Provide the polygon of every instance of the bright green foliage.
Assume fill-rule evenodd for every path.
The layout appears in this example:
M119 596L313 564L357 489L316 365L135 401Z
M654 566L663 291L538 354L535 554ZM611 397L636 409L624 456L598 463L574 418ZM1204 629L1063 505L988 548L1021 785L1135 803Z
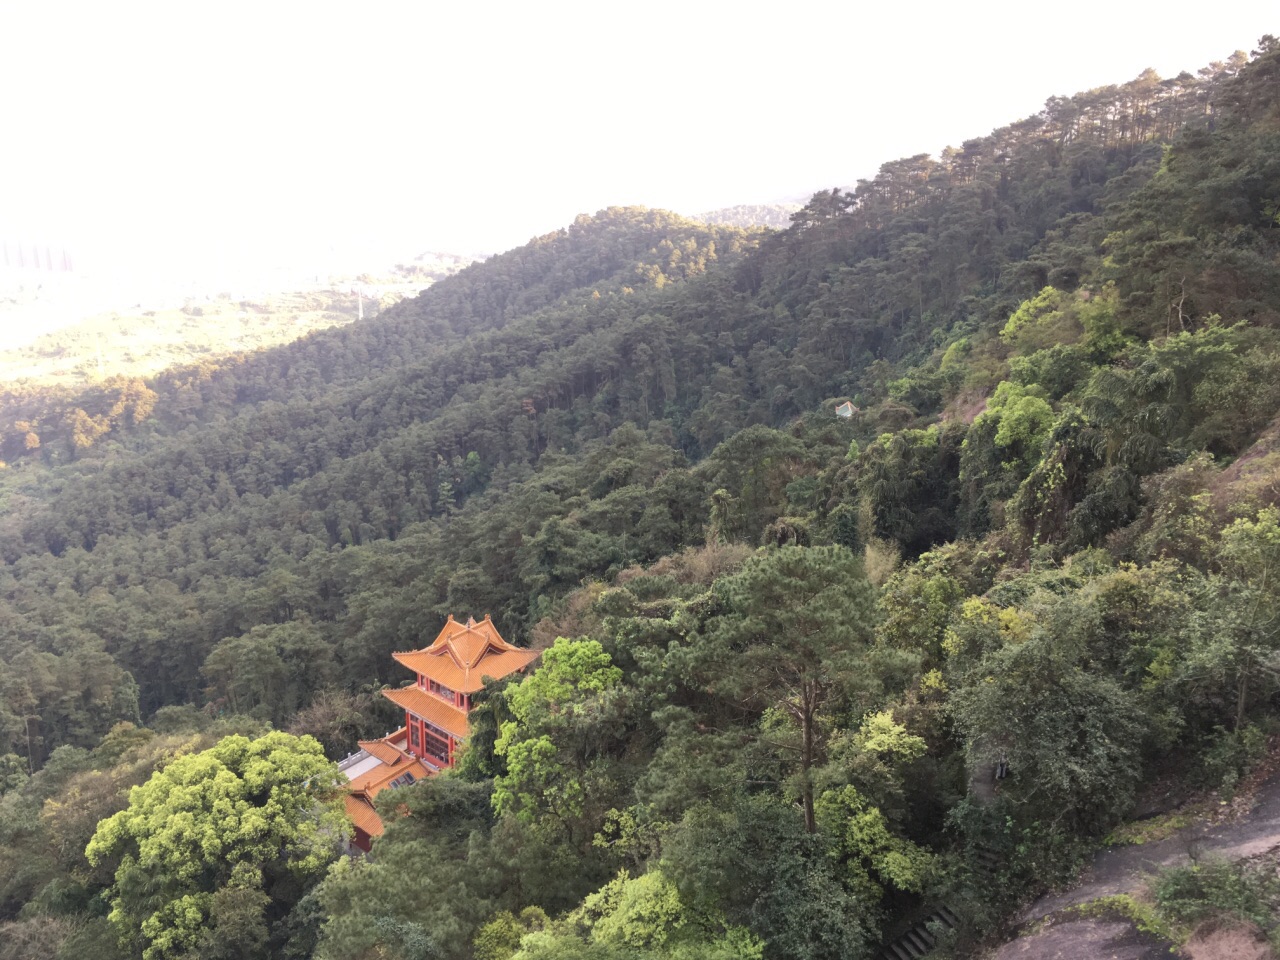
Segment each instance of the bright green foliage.
M1130 342L1121 329L1117 306L1117 294L1113 283L1108 283L1103 290L1089 300L1076 304L1075 313L1084 330L1082 345L1092 359L1099 362L1110 360L1120 353Z
M614 665L598 641L590 640L572 641L559 637L553 646L542 654L538 668L506 694L508 705L519 722L529 724L541 710L583 712L583 704L575 702L575 694L601 693L615 687L622 680L622 671Z
M986 411L976 418L965 438L959 466L960 482L960 515L966 534L980 534L989 527L996 504L1010 496L1040 461L1044 446L1056 418L1044 389L1037 384L1026 386L1003 380L988 401Z
M503 735L496 742L495 753L507 760L508 773L496 783L495 808L499 814L519 808L524 810L526 816L533 816L532 810L547 807L560 813L577 816L583 811L584 787L580 781L569 778L568 772L558 760L558 748L550 737L545 735L517 740L518 728L512 723L504 725Z
M1054 418L1054 411L1047 401L1043 389L1037 386L1022 387L1006 381L1000 384L988 404L985 416L990 416L999 421L994 443L1020 455L1023 462L1038 460L1041 447Z
M1090 544L1137 512L1138 487L1135 475L1122 471L1104 472L1105 438L1079 410L1067 406L1060 414L1046 439L1044 456L1019 487L1006 510L1012 525L1028 543L1065 543L1072 549Z
M544 911L534 906L523 910L518 918L508 911L502 911L481 929L475 937L473 954L474 960L509 960L520 948L521 939L528 933L546 928L548 919Z
M880 602L885 617L877 634L881 642L920 654L925 665L937 665L940 661L942 641L954 610L969 592L978 587L979 583L968 583L952 560L953 549L928 552L892 576L881 591Z
M1011 316L1000 333L1001 339L1009 344L1018 346L1027 351L1047 347L1062 339L1060 330L1062 317L1060 311L1063 305L1063 294L1052 287L1045 287L1033 298L1023 302Z
M107 894L112 906L110 919L121 940L150 960L184 956L199 943L209 924L237 926L245 943L259 942L268 905L287 910L290 902L277 900L297 882L317 877L336 853L336 840L343 828L343 815L332 802L341 777L314 740L275 732L254 740L235 735L200 753L180 757L130 793L128 808L101 822L85 853L92 865L115 864L114 881Z
M1219 562L1227 573L1241 579L1251 579L1263 595L1280 594L1280 587L1276 582L1280 575L1280 509L1269 507L1259 512L1255 517L1238 519L1222 532Z
M526 934L512 960L531 960L578 956L586 958L633 957L642 960L729 960L733 958L760 960L763 945L744 928L726 926L722 919L692 911L682 900L676 886L659 870L655 869L634 878L623 873L584 900L581 907L549 931Z
M1057 400L1068 394L1078 385L1087 381L1093 367L1084 348L1078 345L1056 344L1046 349L1040 350L1028 355L1011 357L1009 361L1010 379L1024 386L1037 385L1047 392L1048 399Z
M493 805L498 815L513 814L531 822L549 818L566 827L575 838L583 840L590 824L596 824L608 791L610 741L617 736L628 700L620 686L622 674L598 641L559 639L543 653L539 669L508 690L506 699L514 720L503 723L493 751L506 762L506 773L494 779Z
M1097 361L1109 360L1122 350L1128 341L1121 331L1116 311L1116 292L1113 285L1108 284L1099 292L1081 291L1073 298L1052 287L1045 287L1035 297L1023 302L1010 318L1000 334L1001 339L1024 355L1040 353L1065 357L1078 353ZM1078 352L1070 349L1078 341Z
M965 438L959 465L960 483L960 518L963 532L972 535L981 534L989 528L998 504L1010 497L1041 460L1056 417L1045 390L1037 384L1026 386L1003 380L988 401L986 411L975 419Z
M946 687L936 669L920 677L918 688L907 694L893 710L880 710L867 715L856 728L840 730L831 737L827 762L815 778L819 791L819 823L832 842L832 854L846 863L846 882L870 902L878 902L886 888L918 889L908 875L882 863L876 868L871 862L895 851L921 863L930 859L926 849L917 844L935 840L933 821L937 814L931 807L939 790L945 791L947 774L938 767L939 744L944 735L941 696ZM856 839L874 826L878 836L874 844ZM919 734L911 731L894 716L899 713ZM922 869L914 876L920 881L928 871ZM881 876L873 881L869 869Z
M845 882L856 898L867 903L878 902L886 887L919 894L934 868L934 858L927 850L892 833L881 811L867 802L853 786L846 786L838 790L826 791L818 800L816 806L818 821L824 834L828 835L847 874Z
M633 879L623 874L583 901L582 914L592 918L592 938L601 942L640 947L665 945L678 936L689 921L676 888L659 870Z
M909 762L922 756L926 750L926 745L923 739L908 732L905 727L895 722L893 715L890 711L880 711L868 715L863 721L857 733L856 739L859 749L871 753L878 754Z

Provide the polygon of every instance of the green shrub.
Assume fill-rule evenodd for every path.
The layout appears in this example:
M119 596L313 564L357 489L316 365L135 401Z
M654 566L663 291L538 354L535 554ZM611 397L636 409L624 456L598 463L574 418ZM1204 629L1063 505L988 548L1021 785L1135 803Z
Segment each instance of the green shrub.
M1274 868L1265 870L1220 860L1211 860L1187 866L1165 870L1156 879L1153 889L1160 912L1173 922L1193 926L1212 917L1231 917L1267 928L1273 923L1275 901L1280 897L1280 882L1274 874Z
M1205 785L1216 789L1228 800L1233 797L1239 780L1249 772L1266 753L1268 736L1265 731L1250 723L1235 731L1229 731L1223 727L1216 727L1201 758L1201 777Z
M1091 917L1108 917L1117 916L1129 921L1141 932L1171 943L1180 943L1184 938L1182 932L1169 923L1167 918L1149 904L1138 900L1127 894L1119 894L1096 899L1077 906L1071 912L1078 916Z

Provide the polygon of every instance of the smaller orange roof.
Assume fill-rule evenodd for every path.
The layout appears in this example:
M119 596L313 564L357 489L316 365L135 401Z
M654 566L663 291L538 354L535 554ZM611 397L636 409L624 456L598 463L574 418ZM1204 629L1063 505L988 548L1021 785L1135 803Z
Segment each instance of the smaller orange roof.
M466 738L469 732L467 716L464 711L447 703L439 697L425 692L416 686L384 690L383 695L393 702L436 727L458 738Z
M351 780L348 789L352 792L365 794L369 799L373 799L394 780L407 774L411 774L415 780L430 776L432 771L428 770L421 762L414 758L410 762L393 765L381 764Z
M410 756L391 744L382 740L375 741L358 741L359 747L385 764L394 766L396 764L412 758Z
M381 836L385 830L381 820L372 804L366 798L348 793L344 799L347 814L355 826L369 836L374 837Z
M414 780L430 776L433 770L405 751L401 745L407 741L407 729L403 727L388 736L376 741L359 741L359 747L378 762L352 777L349 773L348 791L363 795L371 800L394 780L410 773Z

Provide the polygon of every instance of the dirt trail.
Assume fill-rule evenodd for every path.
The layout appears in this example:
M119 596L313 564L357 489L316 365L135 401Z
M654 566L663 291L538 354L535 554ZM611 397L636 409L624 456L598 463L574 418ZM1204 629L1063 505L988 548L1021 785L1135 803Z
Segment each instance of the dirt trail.
M1020 920L1024 924L1047 917L1063 909L1103 897L1137 890L1145 876L1162 868L1187 863L1194 857L1213 856L1233 860L1256 856L1280 847L1280 776L1272 776L1256 790L1251 809L1232 822L1213 825L1199 823L1188 826L1162 841L1110 848L1098 853L1078 884L1070 890L1040 898L1021 915Z
M990 956L990 960L1104 960L1172 960L1177 955L1171 954L1167 945L1139 933L1128 922L1093 919L1082 919L1061 922L1044 931L1007 943Z
M1162 868L1184 864L1195 858L1210 856L1236 860L1258 856L1280 848L1280 774L1273 773L1256 788L1229 822L1214 824L1200 821L1178 831L1163 841L1109 848L1098 853L1078 884L1069 890L1040 898L1019 916L1024 927L1094 899L1137 891L1147 877ZM1266 944L1244 929L1207 931L1194 937L1182 950L1173 951L1166 945L1139 933L1131 923L1117 919L1068 917L1003 945L988 956L993 960L1145 960L1268 960L1272 955Z

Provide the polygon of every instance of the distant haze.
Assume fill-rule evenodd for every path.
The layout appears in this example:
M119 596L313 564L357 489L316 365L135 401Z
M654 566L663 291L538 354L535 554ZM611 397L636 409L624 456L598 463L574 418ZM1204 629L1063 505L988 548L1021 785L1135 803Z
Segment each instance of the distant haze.
M0 32L9 42L0 63L0 110L9 146L0 155L0 239L46 242L71 251L77 273L129 299L238 285L267 286L321 273L393 263L428 249L473 253L503 250L608 205L641 204L687 213L788 199L872 175L882 161L940 149L1035 112L1047 97L1129 79L1150 65L1165 77L1221 59L1278 29L1273 1L1219 4L1190 20L1167 8L1088 0L1072 5L787 3L489 4L6 4L0 14Z

